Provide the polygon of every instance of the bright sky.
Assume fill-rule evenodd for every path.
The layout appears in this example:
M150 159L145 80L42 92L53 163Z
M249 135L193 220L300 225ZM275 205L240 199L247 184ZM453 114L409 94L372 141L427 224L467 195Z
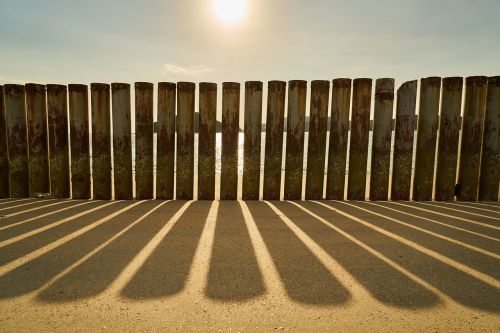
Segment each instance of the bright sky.
M398 86L404 81L432 75L445 76L500 75L500 0L239 0L94 0L76 1L54 0L0 0L0 84L33 82L48 83L68 83L157 81L211 81L215 82L256 80L331 79L338 77L394 77Z

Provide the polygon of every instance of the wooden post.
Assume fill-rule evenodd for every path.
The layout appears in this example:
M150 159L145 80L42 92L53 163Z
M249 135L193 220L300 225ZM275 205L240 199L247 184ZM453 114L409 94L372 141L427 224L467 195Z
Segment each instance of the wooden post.
M487 78L483 76L466 77L465 102L462 129L462 139L461 144L457 199L464 201L472 201L477 200L478 196L481 151L483 134L487 87Z
M179 82L177 85L177 119L176 123L177 133L177 154L176 177L176 199L183 200L193 200L194 164L194 116L195 84L190 82Z
M135 135L136 133L135 146L136 155L135 166L136 199L153 199L153 108L153 84L146 82L135 82Z
M286 81L268 81L268 88L267 112L266 123L266 137L264 175L263 196L263 200L280 200L281 175L282 161L284 115Z
M365 200L368 144L371 101L372 79L364 78L359 79L355 79L353 83L353 97L352 106L350 150L347 196L348 200Z
M331 114L330 127L329 150L327 178L326 197L329 200L343 200L344 196L346 169L346 163L349 123L349 116L351 93L351 79L342 78L332 80L332 93Z
M481 165L481 171L479 191L479 200L490 201L495 201L499 200L500 161L500 76L497 76L488 78L488 84L486 108Z
M28 156L26 117L25 92L24 85L4 84L6 124L8 155L10 190L10 197L14 198L29 197L29 179Z
M133 198L132 162L131 127L131 107L130 84L124 83L111 83L112 95L112 106L113 134L114 186L115 200L129 200Z
M70 198L70 193L69 153L68 137L69 133L68 120L67 89L65 85L49 84L47 87L48 125L49 143L49 150L51 194L56 197L61 198Z
M77 199L90 199L91 195L90 166L89 137L89 121L88 98L88 86L79 84L68 84L69 98L70 130L71 156L71 174L72 198Z
M242 196L243 200L259 200L260 177L261 143L262 109L262 96L263 84L259 81L249 81L245 83L245 98L244 121L244 152L243 173Z
M432 200L432 195L437 135L439 105L441 85L441 78L437 77L429 77L421 80L420 98L417 131L417 142L415 160L415 165L413 189L413 200L422 201L427 201Z
M307 81L299 80L291 80L288 85L288 102L287 125L286 159L285 170L284 196L285 200L300 200L302 194L303 172L304 138L305 120L307 85ZM316 83L315 87L316 91L319 87Z
M370 185L370 200L388 200L389 189L389 173L391 148L392 122L394 95L394 79L390 78L376 79L374 113L373 137L372 144L371 166Z
M176 87L175 83L165 82L160 82L158 85L158 114L157 139L156 194L156 199L173 199L174 187L174 172L175 150L175 122L176 94Z
M10 196L9 191L9 168L8 163L7 140L7 133L5 119L6 121L5 114L4 89L4 87L0 86L0 199L7 198Z
M306 200L318 200L323 198L323 192L325 167L326 134L327 130L328 116L329 94L330 83L327 81L314 80L311 84L310 114L309 123L307 166L306 188L305 195Z
M391 192L391 200L409 200L410 195L411 177L413 149L414 125L416 102L417 80L405 82L398 90L397 95L397 101L394 148L392 181Z
M240 84L235 82L224 82L222 94L222 142L221 165L221 177L220 196L221 200L237 200L237 166L238 158L237 154L238 146L239 120Z
M217 86L217 83L211 83L203 82L199 84L199 126L198 161L198 200L214 200L215 196L215 171L216 127Z
M92 167L93 195L94 199L107 200L111 199L112 194L111 175L111 148L110 125L110 88L109 84L99 83L91 83L91 103L92 125Z
M441 111L439 125L439 137L437 159L435 189L435 200L442 201L453 200L455 193L455 189L457 165L457 159L459 138L459 134L461 123L460 115L462 103L463 77L448 77L443 79L443 88L441 100Z
M50 192L49 167L48 156L47 114L46 86L39 84L29 83L25 85L26 91L27 128L28 136L28 155L30 179L30 195L35 196L39 194Z

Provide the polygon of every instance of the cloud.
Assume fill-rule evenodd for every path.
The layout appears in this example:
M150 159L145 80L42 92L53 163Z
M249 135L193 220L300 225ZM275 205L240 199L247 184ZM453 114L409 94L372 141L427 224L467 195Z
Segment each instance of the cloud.
M175 76L184 75L195 76L209 72L214 71L215 69L209 66L205 65L201 65L181 66L173 63L169 63L169 64L164 65L164 74L167 75L177 75Z

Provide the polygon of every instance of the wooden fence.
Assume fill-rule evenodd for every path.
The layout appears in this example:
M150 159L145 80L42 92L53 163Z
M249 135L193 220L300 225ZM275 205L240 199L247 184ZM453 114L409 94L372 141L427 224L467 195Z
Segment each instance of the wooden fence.
M454 77L421 79L418 93L417 81L406 82L395 91L394 78L376 79L374 90L372 79L335 79L331 82L317 80L310 83L309 123L306 130L307 82L298 80L288 82L271 80L267 85L267 112L265 126L265 147L261 147L263 84L257 81L246 82L244 88L244 129L243 172L241 181L237 173L240 106L240 83L226 82L222 84L222 120L220 198L224 201L237 199L238 182L242 181L242 199L258 200L262 178L262 198L266 200L300 200L305 185L305 199L391 200L476 200L499 201L500 153L500 77L466 77ZM27 197L47 193L57 198L98 199L131 199L135 199L193 199L193 188L197 184L197 199L213 200L216 196L216 138L217 84L201 82L198 86L199 113L195 113L196 84L188 82L170 83L162 82L157 85L157 121L156 178L153 171L154 150L153 83L137 82L135 86L135 173L132 168L131 87L125 83L91 83L90 88L90 119L88 89L86 85L7 84L0 88L0 198ZM195 123L197 119L199 132L197 182L195 182ZM305 134L308 130L307 169L303 169ZM371 104L373 109L372 143L369 148ZM283 158L283 130L286 125L285 153ZM367 193L367 164L371 166ZM286 165L282 184L282 158ZM261 148L264 152L263 170L261 170Z

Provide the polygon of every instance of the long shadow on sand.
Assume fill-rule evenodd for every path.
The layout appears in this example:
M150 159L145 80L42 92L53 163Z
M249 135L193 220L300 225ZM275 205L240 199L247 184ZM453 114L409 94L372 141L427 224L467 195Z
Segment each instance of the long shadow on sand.
M211 256L207 285L205 293L210 298L225 301L243 301L263 294L265 290L262 276L260 272L240 205L237 201L220 201L215 230L214 241Z
M102 223L59 246L54 248L30 261L21 265L1 276L0 277L0 298L7 298L19 296L37 290L58 274L111 237L132 222L137 216L137 214L143 214L145 211L141 203L139 205ZM100 218L107 216L123 208L131 206L134 202L118 202L99 210L93 212L86 217L85 222L81 221L74 221L69 225L75 225L81 228L86 224L87 226L94 222ZM68 234L68 230L65 230L63 234L57 232L57 236L62 237ZM56 235L52 235L47 238L51 238ZM45 240L43 245L48 244Z
M196 201L191 204L171 229L135 275L131 279L122 292L122 296L132 299L147 299L171 296L182 291L185 285L189 272L212 202L202 201Z
M120 273L141 250L180 208L186 202L178 201L172 201L164 203L160 206L161 202L152 201L143 203L141 212L148 212L158 207L156 210L120 235L99 251L58 280L37 296L40 300L52 302L66 302L98 295L105 290L117 277Z
M276 267L288 295L294 301L307 304L328 305L342 304L350 299L350 292L343 286L339 282L304 244L283 222L265 202L246 202L252 216Z
M336 260L370 292L373 297L384 303L394 306L410 308L417 307L430 307L440 302L438 296L424 287L417 283L376 256L338 232L330 228L289 202L277 202L273 204Z
M500 290L458 269L452 265L436 259L422 252L411 246L402 243L336 212L312 202L305 202L300 205L320 216L332 224L360 240L416 276L427 282L457 302L469 307L500 313ZM373 222L372 215L338 202L326 202L330 207L377 225L385 230L389 225Z

